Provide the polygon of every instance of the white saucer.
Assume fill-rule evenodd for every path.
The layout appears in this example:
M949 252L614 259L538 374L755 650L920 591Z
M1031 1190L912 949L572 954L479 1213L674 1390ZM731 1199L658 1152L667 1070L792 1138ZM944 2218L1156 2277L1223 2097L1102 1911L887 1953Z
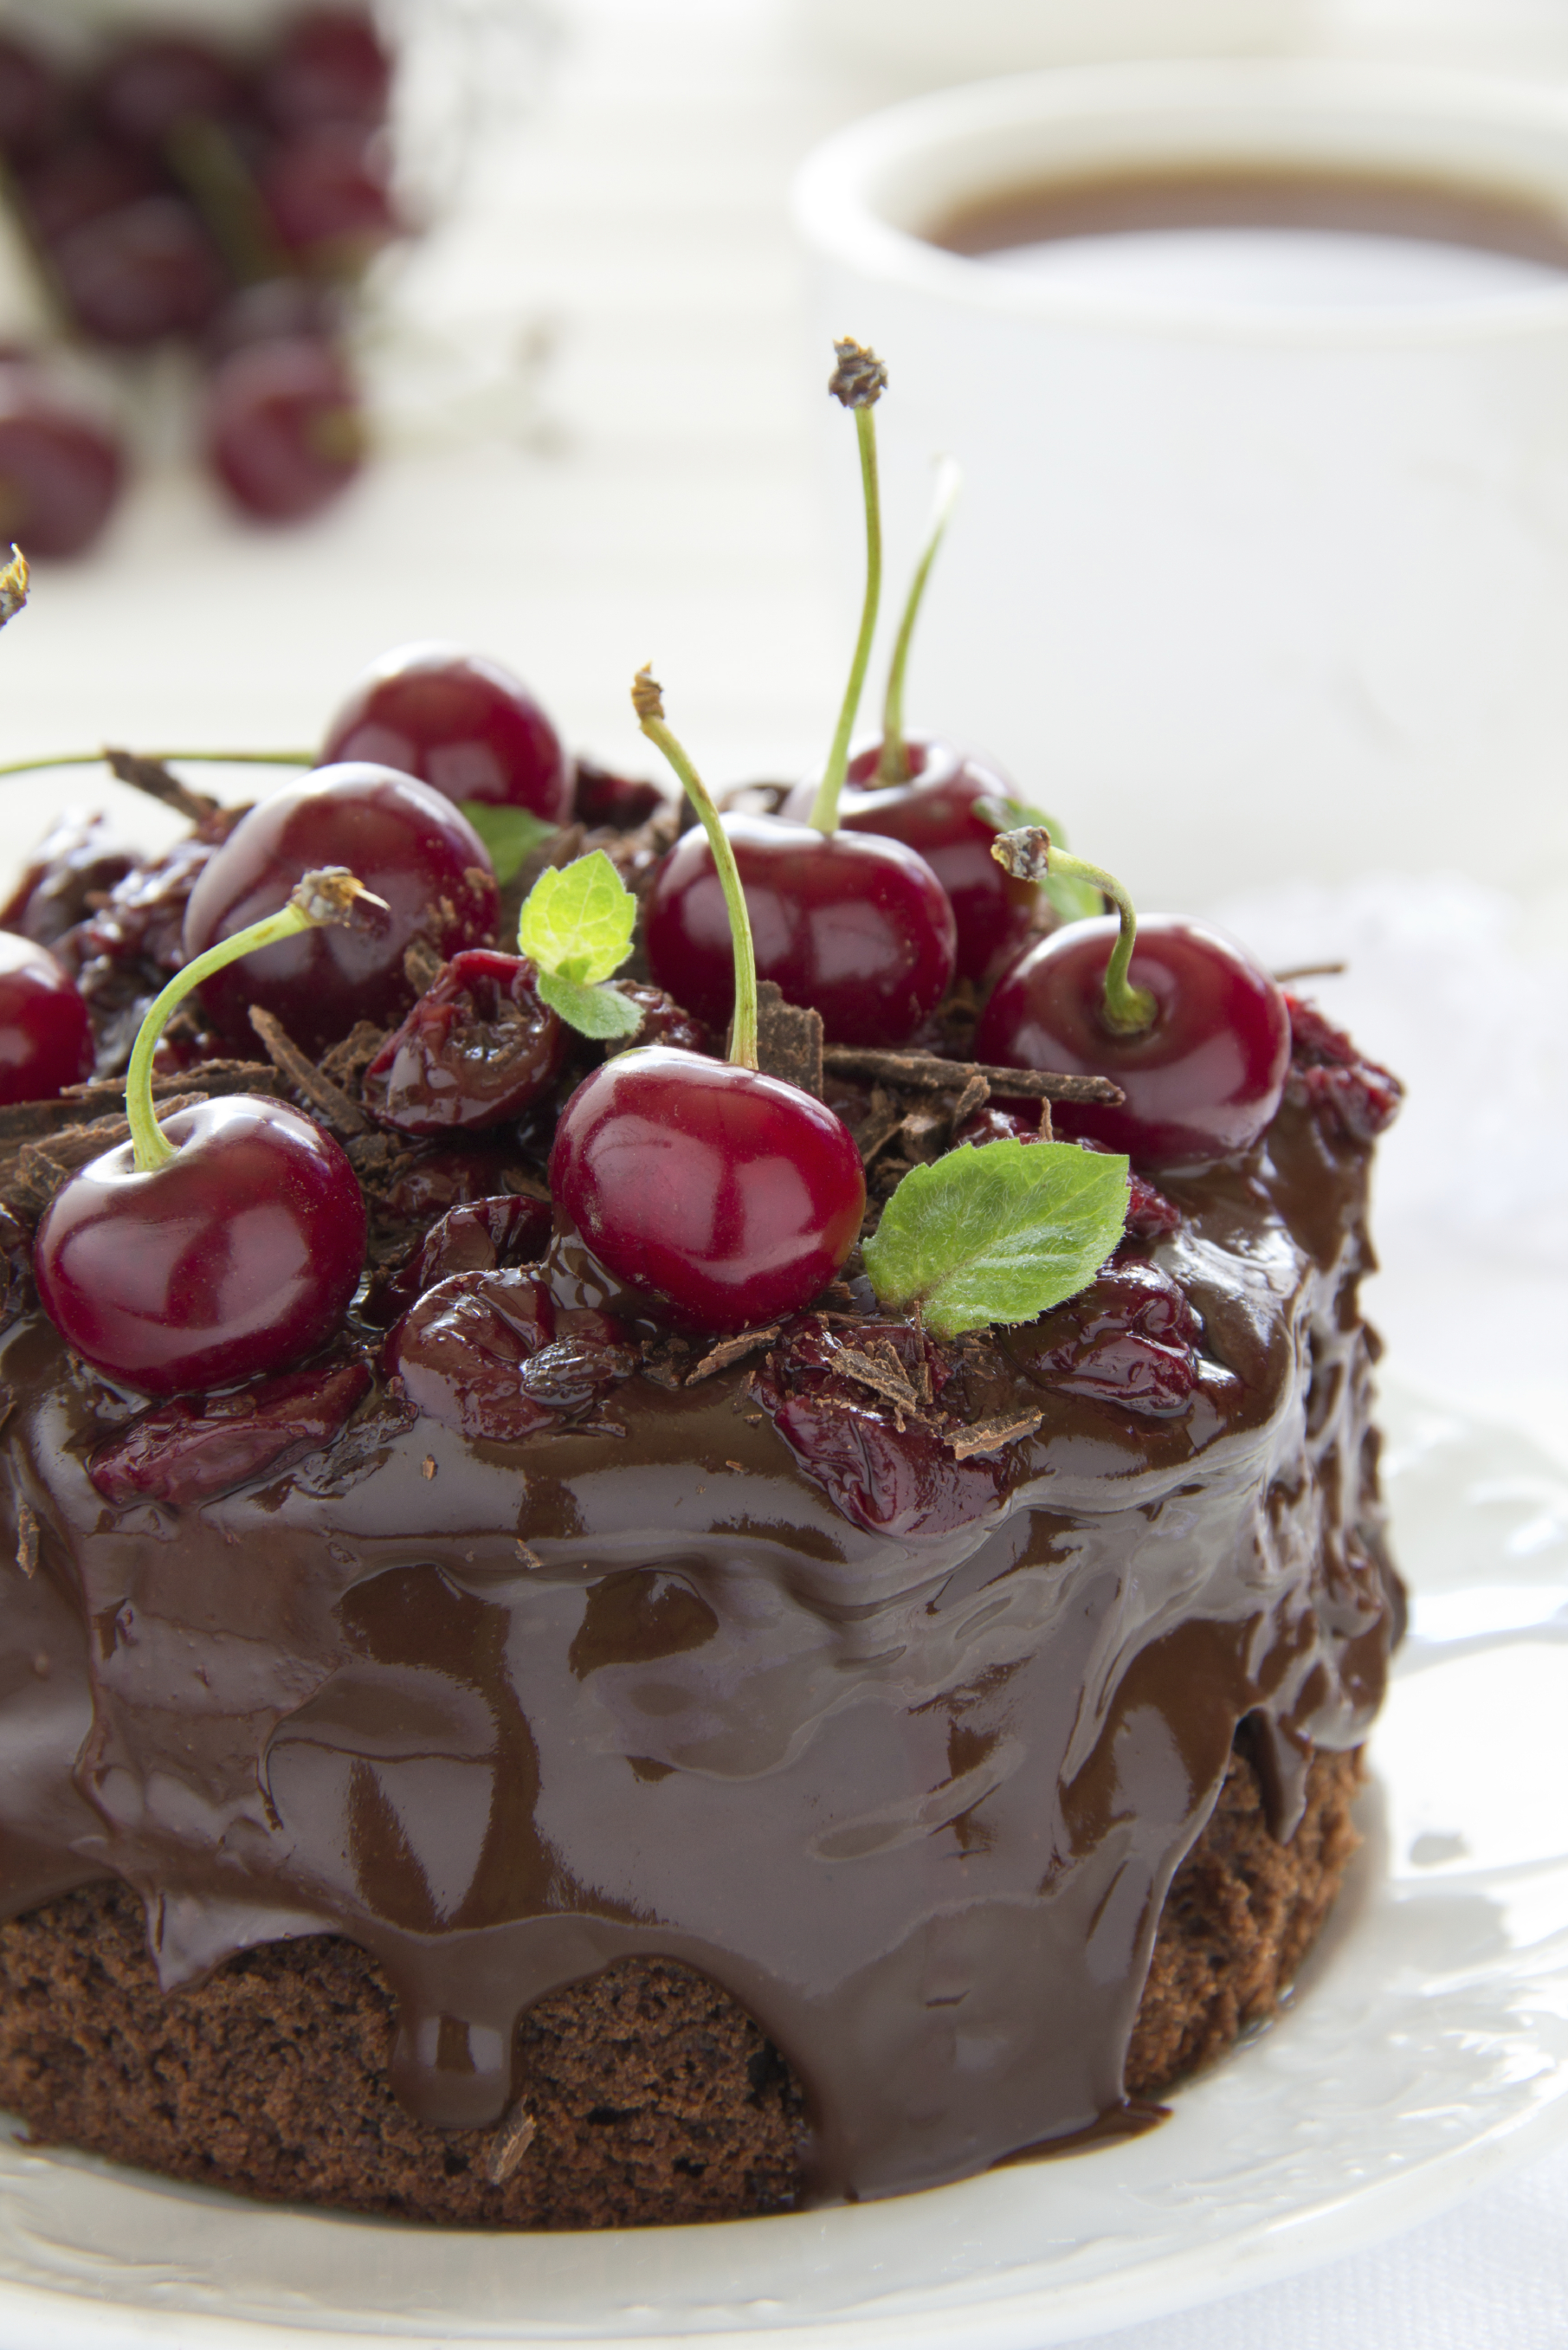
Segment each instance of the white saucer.
M490 2236L246 2206L226 2196L151 2182L89 2158L0 2144L0 2350L342 2350L342 2345L572 2344L583 2350L726 2350L774 2341L810 2350L1037 2350L1287 2275L1430 2215L1568 2130L1568 1481L1521 1441L1394 1396L1386 1409L1399 1557L1416 1590L1412 1629L1375 1743L1376 1783L1363 1806L1367 1846L1292 2012L1178 2099L1172 2120L1147 2137L879 2205L697 2229L556 2237Z

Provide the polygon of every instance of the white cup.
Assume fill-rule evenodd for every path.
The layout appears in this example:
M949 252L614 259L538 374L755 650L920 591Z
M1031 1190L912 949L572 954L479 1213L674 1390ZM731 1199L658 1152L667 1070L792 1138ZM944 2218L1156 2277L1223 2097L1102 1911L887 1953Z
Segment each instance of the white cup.
M1568 276L1483 295L1303 309L1058 283L937 247L920 234L956 209L1047 178L1210 164L1391 173L1526 198L1568 219L1568 93L1409 68L1255 63L1113 68L1019 77L922 98L849 128L815 153L797 180L796 219L815 261L818 348L845 330L872 343L889 366L892 390L878 410L894 583L919 534L932 452L957 456L967 483L915 641L909 720L1000 756L1026 796L1059 813L1082 851L1110 866L1151 903L1190 904L1290 873L1327 880L1375 867L1461 868L1498 880L1560 886L1568 869ZM839 417L828 444L836 504L853 520L853 443Z

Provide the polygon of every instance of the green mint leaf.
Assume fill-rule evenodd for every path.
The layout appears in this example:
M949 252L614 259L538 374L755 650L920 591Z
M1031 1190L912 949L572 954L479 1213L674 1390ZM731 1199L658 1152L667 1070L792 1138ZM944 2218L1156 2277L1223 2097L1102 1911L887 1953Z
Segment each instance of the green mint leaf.
M613 989L577 982L542 971L535 980L536 994L573 1028L590 1039L603 1041L634 1035L643 1023L642 1010Z
M597 850L561 868L547 868L535 884L521 911L518 949L542 971L585 986L607 979L629 954L638 907L605 851Z
M1033 825L1044 827L1054 845L1064 849L1068 847L1065 832L1054 816L1014 798L985 797L974 802L975 812L1000 832ZM1097 917L1106 910L1103 895L1089 883L1051 874L1042 886L1046 898L1062 922Z
M1128 1201L1128 1162L1125 1157L1084 1150L1074 1144L1006 1139L952 1150L940 1160L910 1169L888 1202L875 1235L864 1246L864 1264L881 1303L896 1309L920 1301L929 1327L940 1337L994 1324L1028 1321L1088 1285L1123 1232Z
M457 804L481 838L490 856L497 879L503 886L512 879L532 850L558 829L526 809L466 799Z

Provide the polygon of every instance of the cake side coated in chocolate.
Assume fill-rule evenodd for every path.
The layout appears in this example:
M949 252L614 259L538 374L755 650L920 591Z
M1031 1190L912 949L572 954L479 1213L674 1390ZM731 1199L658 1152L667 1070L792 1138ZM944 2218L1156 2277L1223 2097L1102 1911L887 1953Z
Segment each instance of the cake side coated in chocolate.
M788 2061L805 2100L805 2195L872 2195L941 2181L1097 2126L1122 2104L1124 2063L1166 1889L1213 1808L1245 1720L1275 1835L1288 1838L1306 1798L1312 1759L1356 1748L1380 1697L1392 1620L1368 1419L1368 1342L1358 1315L1368 1143L1306 1062L1260 1152L1168 1183L1180 1222L1039 1324L943 1349L856 1298L842 1312L805 1315L691 1385L648 1356L569 1416L506 1441L438 1424L368 1364L335 1435L304 1425L293 1460L202 1498L104 1497L102 1463L145 1410L72 1364L49 1325L25 1314L6 1335L9 1626L0 1747L5 1902L13 1913L108 1877L140 1894L163 1986L191 1985L234 1952L317 1933L344 1936L375 1958L399 2009L390 2085L419 2122L493 2132L519 2090L518 2016L620 1960L679 1960L734 1998ZM516 1304L517 1275L474 1274L472 1293Z

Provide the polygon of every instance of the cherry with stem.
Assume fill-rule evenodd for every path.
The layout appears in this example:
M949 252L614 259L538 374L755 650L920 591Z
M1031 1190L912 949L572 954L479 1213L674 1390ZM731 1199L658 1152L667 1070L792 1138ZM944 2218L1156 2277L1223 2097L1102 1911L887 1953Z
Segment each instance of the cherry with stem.
M1245 1151L1258 1141L1279 1107L1289 1061L1291 1024L1281 990L1243 948L1207 924L1171 915L1138 920L1128 893L1112 874L1056 847L1046 829L1034 825L998 835L992 854L1015 878L1039 885L1050 875L1087 884L1112 900L1116 913L1066 924L1028 949L1003 970L981 1014L973 1047L979 1059L993 1065L1108 1076L1124 1093L1120 1105L1058 1103L1053 1114L1059 1130L1156 1163L1204 1161Z
M633 685L633 702L642 731L670 762L701 822L730 918L733 967L733 1010L726 1063L668 1046L638 1047L615 1056L584 1081L562 1113L550 1155L550 1187L558 1208L609 1274L688 1326L722 1333L757 1326L803 1308L836 1277L858 1233L865 1203L864 1171L848 1129L822 1102L757 1067L757 977L744 890L732 845L707 788L665 719L659 689L645 669Z
M776 982L787 1001L818 1010L830 1043L887 1047L907 1044L936 1010L953 975L955 940L952 909L936 874L909 844L838 828L839 800L846 771L849 741L864 683L880 595L881 535L873 409L888 379L876 354L847 339L837 343L830 390L856 417L867 531L867 575L858 634L826 766L808 810L793 806L783 818L732 815L722 824L744 887L761 977ZM730 923L710 842L694 830L679 841L660 868L649 899L644 941L655 982L698 1016L716 1025L727 1018L732 998Z
M212 1099L158 1120L151 1093L152 1058L166 1022L193 987L239 958L314 928L347 922L379 902L342 868L306 873L286 906L183 966L150 1006L132 1051L125 1087L130 1140L92 1160L59 1188L39 1223L34 1268L42 1304L72 1348L97 1369L131 1388L157 1397L239 1382L282 1368L318 1347L337 1328L362 1272L367 1215L358 1180L340 1145L298 1112L275 1100L238 1095Z

